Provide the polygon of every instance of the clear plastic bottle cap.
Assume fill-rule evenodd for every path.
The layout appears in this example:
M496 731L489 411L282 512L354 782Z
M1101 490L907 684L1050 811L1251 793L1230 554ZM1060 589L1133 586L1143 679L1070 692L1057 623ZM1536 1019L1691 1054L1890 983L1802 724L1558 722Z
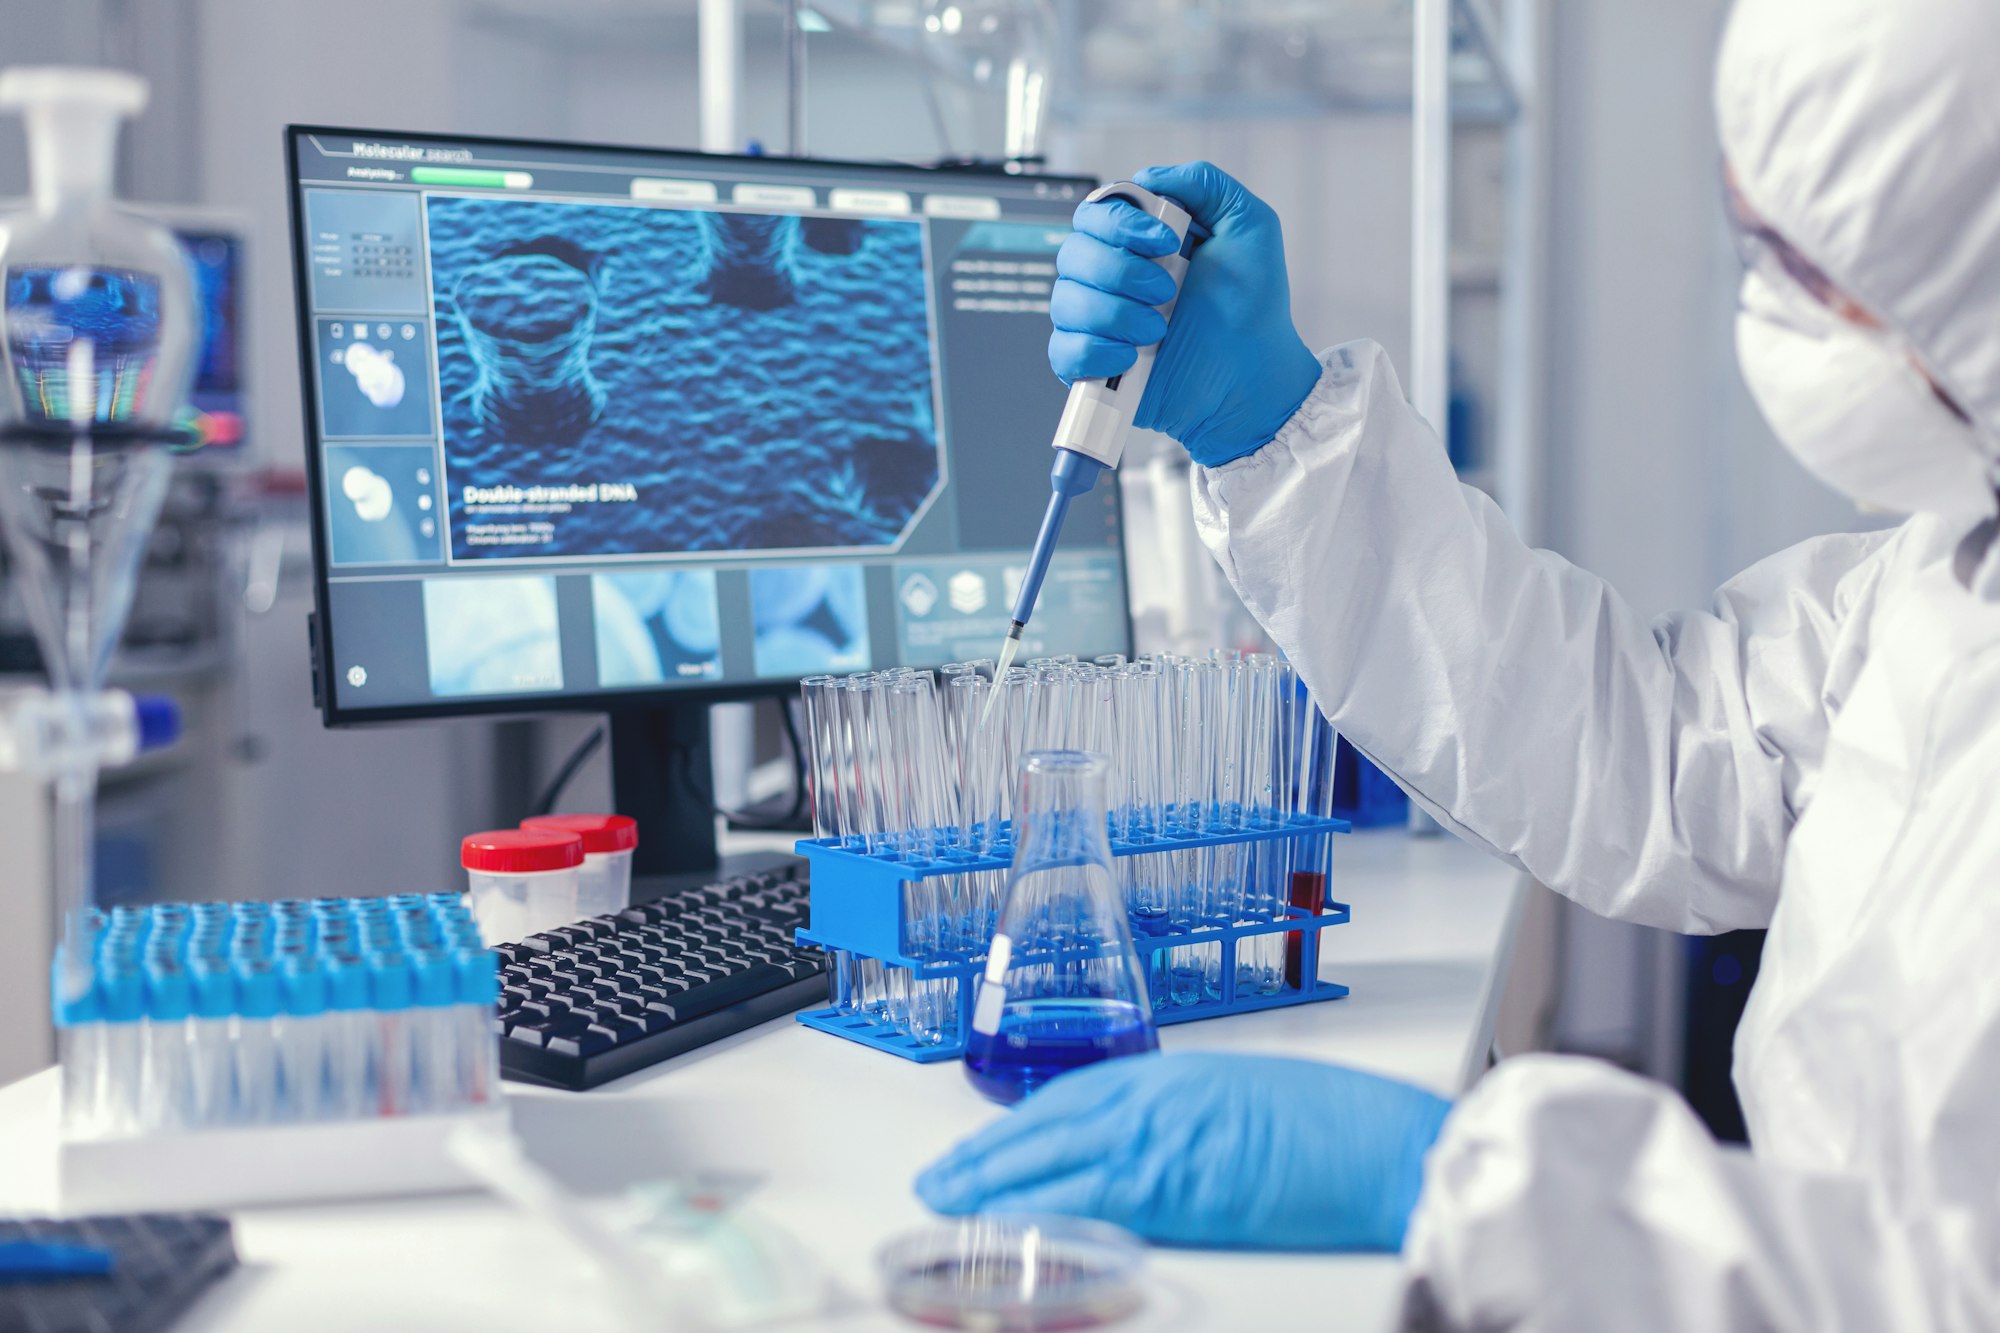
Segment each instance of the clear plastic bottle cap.
M1125 1230L1103 1223L1060 1217L990 1216L967 1218L903 1235L886 1244L876 1256L889 1305L908 1318L931 1327L973 1329L988 1333L1023 1333L1104 1327L1118 1323L1140 1310L1145 1298L1139 1280L1145 1254L1143 1243Z

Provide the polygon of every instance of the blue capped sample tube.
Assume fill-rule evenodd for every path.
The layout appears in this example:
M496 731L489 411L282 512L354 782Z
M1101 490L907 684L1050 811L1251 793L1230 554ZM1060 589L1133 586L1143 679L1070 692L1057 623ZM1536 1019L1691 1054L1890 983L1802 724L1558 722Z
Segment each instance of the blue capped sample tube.
M327 969L329 1014L328 1089L328 1113L337 1118L354 1118L375 1113L376 1102L373 1074L374 1016L371 1007L369 967L352 954L331 958Z
M149 956L145 970L145 1016L141 1089L138 1104L140 1129L147 1132L175 1131L187 1125L192 1117L192 1089L189 1020L193 1006L192 978L173 949L163 949Z
M453 1020L453 1006L457 997L457 977L451 956L432 949L414 956L414 1006L409 1013L412 1076L410 1109L416 1112L450 1110L458 1100L458 1032Z
M189 970L192 986L192 1015L189 1021L190 1093L190 1121L199 1127L226 1123L233 1116L234 1080L232 1031L236 1004L235 972L225 958L199 953L190 960Z
M96 965L91 963L91 986L73 998L65 999L63 980L65 973L64 944L59 944L51 974L52 1012L58 1025L62 1091L62 1112L66 1133L76 1137L87 1137L98 1133L103 1119L102 1105L105 1077L105 1035ZM90 940L94 952L97 940Z
M143 975L135 959L107 956L99 970L100 999L104 1028L104 1078L100 1109L100 1132L114 1136L130 1135L138 1123L138 1097L144 1058L143 1029L144 1007Z
M328 1041L328 977L308 952L285 956L280 964L283 1011L279 1023L278 1045L281 1113L287 1119L310 1121L322 1118L326 1101Z
M499 1047L493 1024L500 993L498 955L490 950L474 947L460 950L456 957L458 1001L453 1020L458 1024L462 1101L473 1106L487 1105L499 1096Z
M276 1117L278 1082L275 1022L281 1006L279 977L269 957L239 955L233 963L238 991L233 1037L235 1100L235 1121L248 1124L267 1123Z
M413 997L413 977L408 957L399 952L379 952L369 956L370 997L374 1013L374 1039L372 1055L376 1112L382 1115L400 1115L409 1112L412 1092L412 1064L409 1013Z

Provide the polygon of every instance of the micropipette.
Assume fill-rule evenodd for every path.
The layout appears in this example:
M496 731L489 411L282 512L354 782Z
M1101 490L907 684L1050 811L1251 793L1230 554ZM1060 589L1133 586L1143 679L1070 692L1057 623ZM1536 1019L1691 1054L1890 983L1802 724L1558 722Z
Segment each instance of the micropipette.
M1051 471L1052 494L1019 589L1009 631L1000 652L995 679L1002 677L1015 658L1056 547L1071 500L1089 492L1105 469L1117 467L1158 351L1156 344L1138 348L1134 365L1122 374L1102 380L1078 380L1072 385L1052 443L1057 454ZM1173 277L1177 291L1194 245L1202 238L1188 212L1172 201L1129 182L1114 182L1090 192L1084 203L1120 198L1167 225L1182 242L1177 252L1154 260ZM984 722L1000 693L997 689L988 696ZM1170 319L1175 299L1171 298L1158 309Z

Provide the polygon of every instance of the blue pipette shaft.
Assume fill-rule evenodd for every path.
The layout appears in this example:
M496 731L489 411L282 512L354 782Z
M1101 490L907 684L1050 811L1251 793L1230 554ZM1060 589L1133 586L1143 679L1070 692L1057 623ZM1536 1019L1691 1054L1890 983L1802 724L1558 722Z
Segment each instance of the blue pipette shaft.
M1086 455L1058 448L1051 472L1051 499L1032 549L1029 563L1018 594L1009 634L1010 639L1018 639L1032 615L1043 582L1060 538L1068 509L1073 499L1089 492L1107 465Z

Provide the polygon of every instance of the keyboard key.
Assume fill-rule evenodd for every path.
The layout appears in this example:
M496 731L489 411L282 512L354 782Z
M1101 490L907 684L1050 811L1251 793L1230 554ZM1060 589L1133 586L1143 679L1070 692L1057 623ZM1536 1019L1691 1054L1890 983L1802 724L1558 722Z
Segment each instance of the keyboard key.
M676 1022L683 1022L715 1011L793 979L786 973L767 964L745 969L726 978L698 986L670 1002L670 1011Z

